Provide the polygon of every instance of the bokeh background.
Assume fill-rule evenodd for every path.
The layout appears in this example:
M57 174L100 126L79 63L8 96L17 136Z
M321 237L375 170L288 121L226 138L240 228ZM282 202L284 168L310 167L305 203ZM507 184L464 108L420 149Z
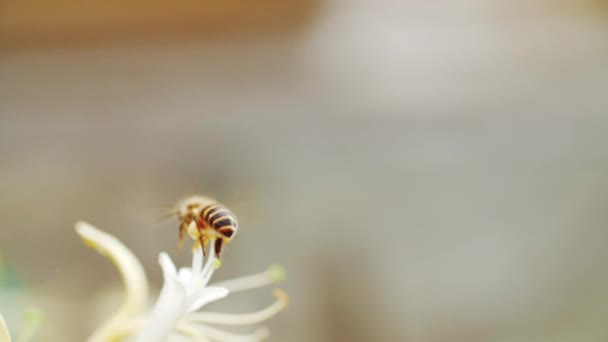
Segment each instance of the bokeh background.
M276 262L286 266L289 278L282 286L291 296L290 309L269 323L274 341L607 341L608 329L608 3L597 0L530 0L496 1L460 0L447 2L371 0L225 1L92 1L85 7L77 1L5 0L0 5L0 250L2 254L0 308L10 326L17 330L23 311L35 305L47 316L38 336L39 341L82 341L121 301L120 279L112 264L83 245L72 229L75 221L86 220L118 236L140 257L154 286L160 286L159 251L168 251L184 265L189 255L176 253L176 224L156 220L163 209L192 192L212 195L232 207L242 221L239 236L226 250L224 264L216 279L257 272ZM249 312L273 301L267 290L217 303L214 311Z

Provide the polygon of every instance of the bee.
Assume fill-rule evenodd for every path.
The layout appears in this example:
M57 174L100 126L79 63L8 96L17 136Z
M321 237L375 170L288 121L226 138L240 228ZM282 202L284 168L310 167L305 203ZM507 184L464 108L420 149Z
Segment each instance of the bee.
M176 214L179 222L179 238L178 247L182 247L185 234L187 233L202 245L204 254L207 254L205 248L213 239L216 256L220 260L223 245L231 241L237 233L238 227L238 222L236 216L227 208L212 198L200 196L190 196L177 203L174 210L170 213Z

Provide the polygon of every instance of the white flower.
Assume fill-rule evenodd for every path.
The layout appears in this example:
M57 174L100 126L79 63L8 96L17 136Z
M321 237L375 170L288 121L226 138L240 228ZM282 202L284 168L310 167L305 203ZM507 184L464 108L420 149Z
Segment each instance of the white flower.
M193 252L192 268L182 268L178 271L168 255L164 252L159 254L159 262L163 271L164 283L158 300L151 316L147 321L142 332L138 338L139 342L158 341L164 341L168 335L172 332L184 316L199 309L206 304L218 300L227 296L229 291L222 287L206 287L214 271L213 263L215 255L212 242L209 256L203 266L203 260L202 245Z
M141 265L129 250L117 239L83 222L79 222L76 226L77 231L87 243L114 261L123 276L127 291L125 302L119 311L90 338L90 342L114 340L118 338L137 335L137 342L167 341L184 335L196 341L261 341L269 335L267 329L261 328L250 334L236 334L221 330L209 325L250 325L259 323L275 315L287 306L288 298L282 290L275 290L276 301L265 309L249 314L225 314L205 312L198 312L205 304L224 298L230 293L264 286L283 280L284 272L281 267L275 266L259 274L235 279L207 286L218 264L215 258L214 244L210 243L208 258L203 258L202 246L198 246L193 253L192 266L177 269L168 255L162 251L159 256L159 262L163 273L164 283L157 302L149 316L141 316L148 304L141 301L141 294L133 293L139 289L147 293L147 281Z

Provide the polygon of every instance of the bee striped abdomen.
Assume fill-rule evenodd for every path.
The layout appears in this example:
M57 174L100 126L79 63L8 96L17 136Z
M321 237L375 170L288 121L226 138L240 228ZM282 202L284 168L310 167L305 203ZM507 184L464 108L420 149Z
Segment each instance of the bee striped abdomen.
M201 213L200 215L204 222L209 222L209 219L211 215L218 211L224 209L218 204L211 204L202 208Z
M237 229L238 225L235 215L229 210L222 206L218 204L212 204L207 206L202 209L201 214L202 220L206 227L210 227L216 231L220 233L229 239L233 236Z

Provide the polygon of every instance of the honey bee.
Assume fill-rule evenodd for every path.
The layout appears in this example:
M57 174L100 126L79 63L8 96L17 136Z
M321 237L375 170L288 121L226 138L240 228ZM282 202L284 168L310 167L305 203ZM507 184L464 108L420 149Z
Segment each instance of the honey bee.
M216 256L220 260L223 245L231 241L237 233L238 227L238 222L236 216L227 208L212 198L200 196L190 196L177 203L174 210L170 213L176 214L180 223L179 228L179 247L182 248L184 236L187 233L202 245L204 254L207 254L205 248L213 239Z

